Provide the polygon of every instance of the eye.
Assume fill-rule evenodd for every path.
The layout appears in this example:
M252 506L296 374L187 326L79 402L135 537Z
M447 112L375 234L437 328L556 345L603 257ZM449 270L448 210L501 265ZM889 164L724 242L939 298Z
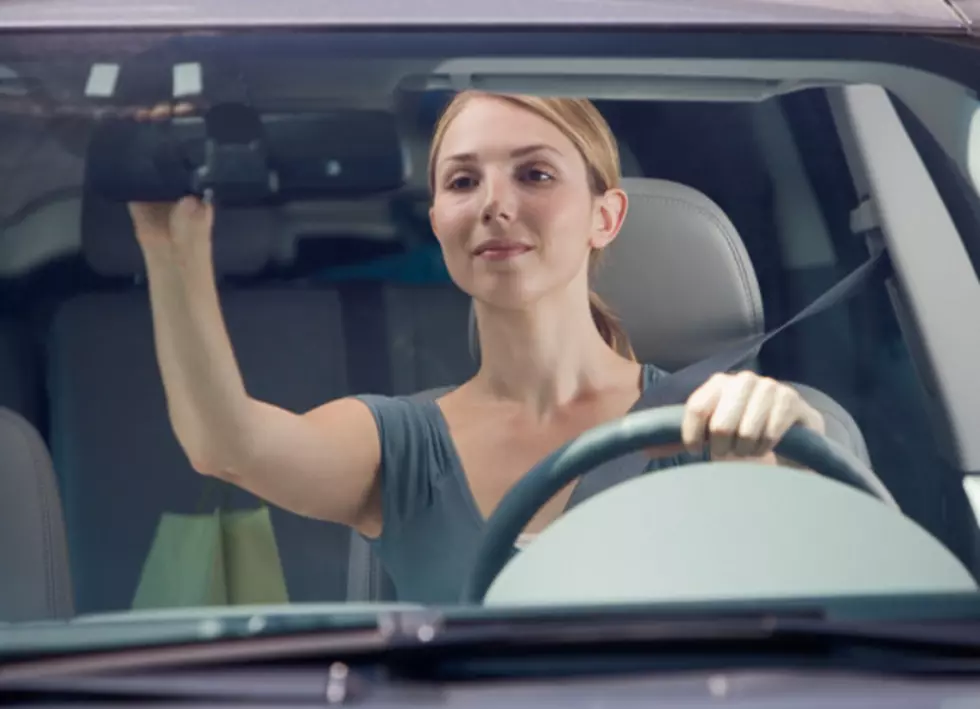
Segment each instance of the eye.
M456 173L449 178L445 183L445 189L456 191L470 189L476 186L477 181L472 175L460 173Z
M524 181L536 183L543 183L553 181L555 178L551 171L545 168L538 166L525 166L520 171L520 179Z

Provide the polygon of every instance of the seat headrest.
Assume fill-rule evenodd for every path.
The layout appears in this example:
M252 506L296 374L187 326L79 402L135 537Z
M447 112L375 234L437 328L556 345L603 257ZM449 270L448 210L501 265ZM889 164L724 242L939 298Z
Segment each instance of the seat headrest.
M593 287L619 317L630 338L638 359L672 371L710 355L728 344L764 330L764 314L758 281L747 251L732 222L718 205L698 190L676 183L658 179L624 178L623 187L629 197L629 209L621 232L607 250L593 280Z
M125 205L106 200L87 190L82 205L81 230L82 249L86 260L93 270L104 276L130 276L142 273L145 269L141 252L135 239L132 221ZM261 271L270 262L276 242L277 224L274 210L266 208L220 208L216 210L213 237L213 258L216 275L247 275Z
M713 354L733 342L763 331L765 326L761 294L755 272L740 235L720 207L701 192L675 182L643 178L625 178L622 185L629 197L629 208L622 230L606 251L593 279L593 288L616 313L629 336L638 360L674 371ZM475 322L471 316L470 329L471 352L479 359Z

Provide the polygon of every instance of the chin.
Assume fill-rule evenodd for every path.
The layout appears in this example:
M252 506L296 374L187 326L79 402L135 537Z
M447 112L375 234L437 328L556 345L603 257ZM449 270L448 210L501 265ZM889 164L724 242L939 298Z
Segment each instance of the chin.
M471 283L472 288L466 291L472 296L474 300L491 308L506 310L521 310L532 306L544 294L525 279L510 278L506 279L502 278L495 279L479 278L477 283Z
M530 269L522 268L465 268L454 272L450 268L450 274L457 286L476 301L490 308L505 310L521 310L529 308L549 293L561 289L561 285L540 271L534 272Z

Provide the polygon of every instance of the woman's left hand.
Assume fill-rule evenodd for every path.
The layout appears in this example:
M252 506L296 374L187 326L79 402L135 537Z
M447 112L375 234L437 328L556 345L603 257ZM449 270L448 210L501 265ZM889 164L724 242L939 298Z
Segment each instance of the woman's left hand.
M694 453L701 452L708 445L713 460L754 458L773 463L777 462L773 448L791 427L798 424L821 434L825 432L824 420L821 414L813 408L790 386L750 371L743 371L733 374L716 374L693 393L687 400L682 428L682 437L685 448Z

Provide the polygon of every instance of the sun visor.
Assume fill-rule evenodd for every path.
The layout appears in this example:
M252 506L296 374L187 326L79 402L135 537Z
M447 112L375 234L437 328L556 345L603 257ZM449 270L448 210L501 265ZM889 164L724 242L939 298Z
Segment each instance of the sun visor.
M394 115L379 110L355 110L318 113L260 114L244 104L229 103L212 106L204 116L186 116L157 121L116 118L106 120L97 127L89 146L85 175L90 189L110 201L171 201L190 194L202 196L209 192L215 203L242 206L305 200L358 197L396 190L405 183L409 169Z

